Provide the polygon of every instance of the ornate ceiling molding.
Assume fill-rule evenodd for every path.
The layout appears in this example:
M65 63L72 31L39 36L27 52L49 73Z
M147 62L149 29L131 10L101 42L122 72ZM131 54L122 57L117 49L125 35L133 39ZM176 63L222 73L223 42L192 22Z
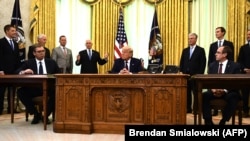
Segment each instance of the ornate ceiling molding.
M124 6L129 4L130 3L134 1L135 0L113 0L113 2L119 5L120 5Z
M101 1L99 0L81 0L84 2L88 4L93 5Z
M161 4L159 3L166 1L164 0L145 0L147 3L152 4Z

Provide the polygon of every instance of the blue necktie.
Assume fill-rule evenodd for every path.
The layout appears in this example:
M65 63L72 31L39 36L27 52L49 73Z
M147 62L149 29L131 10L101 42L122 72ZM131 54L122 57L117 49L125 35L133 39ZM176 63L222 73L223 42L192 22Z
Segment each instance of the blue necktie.
M12 40L10 40L10 44L13 50L14 50L14 46Z
M89 60L91 60L91 51L92 50L88 49L88 54L89 52L88 56L89 54Z
M43 74L43 69L42 62L39 62L39 74Z

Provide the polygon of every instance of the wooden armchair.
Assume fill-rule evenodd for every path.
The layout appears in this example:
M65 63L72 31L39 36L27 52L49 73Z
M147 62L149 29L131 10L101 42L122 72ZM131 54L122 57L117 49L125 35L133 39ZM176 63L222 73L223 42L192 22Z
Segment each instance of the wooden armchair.
M238 103L236 110L233 115L232 118L232 125L235 125L235 113L238 112L238 124L241 125L242 125L242 114L243 106L243 102L241 99ZM214 109L223 110L227 103L226 102L224 99L213 99L215 100L211 100L210 103L212 109Z

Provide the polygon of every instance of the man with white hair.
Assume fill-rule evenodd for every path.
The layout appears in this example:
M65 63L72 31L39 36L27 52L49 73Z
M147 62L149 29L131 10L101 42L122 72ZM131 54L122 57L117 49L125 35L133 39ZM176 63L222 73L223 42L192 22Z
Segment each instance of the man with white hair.
M50 50L46 47L45 46L45 45L47 41L47 36L44 34L39 34L37 37L37 43L33 45L29 46L28 55L28 59L35 58L35 56L33 54L34 47L38 45L41 46L43 46L45 50L45 58L49 58L51 57L50 52Z

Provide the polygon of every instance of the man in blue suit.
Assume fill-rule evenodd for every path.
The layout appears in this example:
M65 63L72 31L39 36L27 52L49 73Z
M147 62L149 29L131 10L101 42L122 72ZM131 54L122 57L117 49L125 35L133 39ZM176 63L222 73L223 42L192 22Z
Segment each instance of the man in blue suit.
M180 61L180 72L182 72L184 74L189 74L191 78L191 76L197 74L204 74L205 69L206 65L206 57L204 48L196 44L198 37L199 36L195 33L190 33L188 36L188 47L187 47L183 49ZM190 78L187 83L187 113L192 113L193 108L192 107L193 103L192 96L192 92L194 93L196 92L194 88L194 83Z
M133 56L133 49L131 47L127 46L122 48L122 57L120 58L115 60L113 67L111 71L113 73L126 74L130 74L137 73L141 71L142 71L142 64L140 60L131 56Z
M107 63L109 54L107 52L104 56L104 58L102 58L100 57L100 53L97 51L92 49L93 44L91 40L87 39L85 43L86 49L79 52L79 54L77 56L77 60L75 62L76 66L80 66L81 64L81 68L80 72L81 74L88 73L95 74L99 73L98 70L97 64L102 65L106 64Z
M208 89L208 91L204 92L203 95L203 118L205 121L205 125L213 125L212 118L210 103L211 100L220 98L225 100L228 103L222 112L222 119L220 120L219 125L225 125L226 122L229 121L235 110L236 110L237 104L240 98L240 95L239 90L221 89ZM230 47L226 46L222 46L217 49L217 51L215 55L216 57L216 61L215 61L209 65L209 68L208 73L211 74L215 74L219 73L226 74L235 74L240 73L240 66L239 64L234 62L234 61L229 60L228 56L232 55L232 51Z

